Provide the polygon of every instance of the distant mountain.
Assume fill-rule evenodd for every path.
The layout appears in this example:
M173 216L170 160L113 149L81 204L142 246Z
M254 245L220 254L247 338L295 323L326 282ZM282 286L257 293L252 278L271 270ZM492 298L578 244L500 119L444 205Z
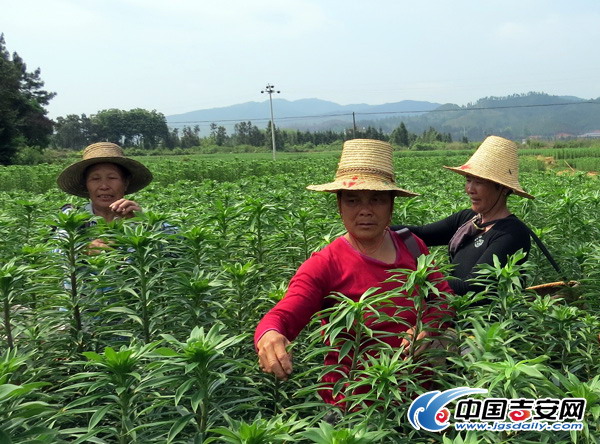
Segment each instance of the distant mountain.
M543 93L530 92L503 97L487 97L463 106L449 103L444 104L421 101L404 101L379 105L355 104L342 106L333 102L316 99L305 99L293 101L282 99L273 99L275 122L279 128L318 131L332 130L341 131L352 128L355 123L358 128L370 126L380 128L388 134L403 121L409 131L419 134L431 127L443 133L450 133L455 141L465 137L471 140L480 140L490 133L514 139L537 136L546 138L575 136L600 129L600 99L587 100L572 96L553 96ZM230 135L236 122L249 121L260 128L265 128L270 118L269 100L262 102L249 102L227 107L193 111L165 117L170 127L178 127L200 125L203 136L208 133L207 127L213 122L226 128Z
M381 105L355 104L349 105L340 105L336 103L313 98L290 101L283 99L273 99L273 106L276 125L283 128L306 129L316 130L324 125L323 129L329 129L334 121L342 120L346 122L343 127L348 127L348 121L352 126L352 113L368 114L373 113L381 117L388 113L405 113L409 116L437 109L441 104L422 101L413 101L409 100ZM207 126L211 123L233 128L234 124L240 121L250 121L260 128L266 127L270 117L270 105L268 100L261 102L250 102L226 107L192 111L181 114L166 116L167 124L172 128L195 125Z

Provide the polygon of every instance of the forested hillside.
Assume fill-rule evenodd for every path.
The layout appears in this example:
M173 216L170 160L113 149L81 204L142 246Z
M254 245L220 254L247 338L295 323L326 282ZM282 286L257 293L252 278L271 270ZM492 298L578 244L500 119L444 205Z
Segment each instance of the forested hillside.
M486 97L462 106L450 103L441 105L429 102L407 101L377 105L356 104L344 106L316 99L289 101L280 98L273 101L275 123L278 128L306 131L344 131L355 127L359 129L370 127L379 129L388 135L403 121L410 132L420 134L432 127L441 133L450 134L453 140L480 140L491 133L517 140L533 137L549 139L574 137L600 129L600 99L585 99L569 96L555 96L537 92L530 92L502 97ZM209 133L211 123L222 127L229 133L233 132L235 121L250 121L259 128L265 128L270 120L269 115L268 101L260 103L252 102L228 107L193 111L184 114L165 117L168 125L173 128L198 126L200 132Z
M562 97L532 92L525 94L516 94L505 97L487 97L463 106L446 104L431 112L416 116L396 116L377 121L371 118L367 121L359 120L362 125L371 125L382 128L384 132L393 130L403 120L408 130L415 133L420 133L432 127L443 133L450 133L455 141L466 137L470 140L480 140L490 133L517 140L535 136L550 139L558 137L577 136L588 132L600 130L600 99L586 100L573 97Z

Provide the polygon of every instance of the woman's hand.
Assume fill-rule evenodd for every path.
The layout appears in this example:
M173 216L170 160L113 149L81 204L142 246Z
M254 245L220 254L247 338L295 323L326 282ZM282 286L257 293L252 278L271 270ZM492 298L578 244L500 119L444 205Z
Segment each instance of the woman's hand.
M414 356L418 356L421 353L428 347L429 343L422 340L429 336L428 332L422 330L415 339L414 335L415 331L414 332L414 327L410 327L406 332L410 338L403 338L400 345L403 349L403 354L407 356L410 350L410 343L418 340L422 344L414 351Z
M93 239L88 245L87 249L85 250L85 254L90 255L95 255L99 254L103 251L109 249L110 247L106 242L100 239Z
M291 354L287 351L290 341L284 335L274 330L269 330L261 337L257 344L259 360L259 365L262 371L266 373L272 373L279 379L286 380L293 370Z
M141 211L141 207L134 201L122 198L112 203L108 208L119 216L125 218L130 218L135 216L135 212Z

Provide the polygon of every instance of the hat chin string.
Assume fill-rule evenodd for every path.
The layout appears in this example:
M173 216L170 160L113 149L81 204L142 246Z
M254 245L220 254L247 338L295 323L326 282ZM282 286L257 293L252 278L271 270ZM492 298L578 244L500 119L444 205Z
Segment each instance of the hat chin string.
M480 214L482 218L481 223L486 222L490 220L494 220L490 217L490 218L486 217L486 215L489 215L492 211L497 206L504 194L502 189L500 189L499 192L498 196L493 206L485 213L478 213ZM508 209L505 204L504 207L509 213ZM492 215L494 214L493 212Z

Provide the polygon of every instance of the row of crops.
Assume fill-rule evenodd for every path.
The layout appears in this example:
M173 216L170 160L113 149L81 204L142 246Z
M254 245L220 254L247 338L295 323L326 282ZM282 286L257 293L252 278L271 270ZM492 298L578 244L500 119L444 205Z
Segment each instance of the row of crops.
M157 179L134 197L146 210L139 218L80 230L88 215L78 213L62 214L58 209L68 201L80 206L83 201L58 191L52 184L61 167L11 167L0 170L6 191L0 196L0 299L3 317L0 332L0 442L189 443L220 442L239 443L500 442L597 443L600 436L600 225L600 186L597 178L583 173L557 174L549 169L525 168L520 183L536 200L510 198L508 207L533 228L558 261L566 277L581 282L577 289L543 297L521 287L522 275L530 285L561 279L538 249L532 246L531 261L521 268L513 262L481 271L490 305L471 305L472 297L452 297L457 314L452 331L442 331L443 345L405 358L382 346L377 359L365 359L354 369L363 390L355 394L356 381L346 380L335 388L347 395L347 410L340 411L335 427L322 418L331 411L317 396L327 334L317 320L296 340L293 348L295 372L287 382L277 381L259 371L252 341L253 330L261 316L283 296L288 281L303 260L343 232L333 196L304 190L305 185L331 180L337 161L336 155L290 157L276 161L232 159L179 161L159 159L145 161ZM582 432L459 432L451 428L437 434L413 429L406 416L409 404L422 392L458 387L482 387L494 398L586 398L587 404ZM413 224L431 222L466 206L462 178L440 167L464 162L464 154L396 158L398 185L420 193L420 197L396 199L394 222ZM342 300L333 316L343 325L361 325L366 307ZM432 257L405 280L419 283L432 259L443 269L447 266L444 248L434 248ZM85 255L83 248L90 237L102 237L115 248L96 255ZM356 348L369 337L355 338Z

